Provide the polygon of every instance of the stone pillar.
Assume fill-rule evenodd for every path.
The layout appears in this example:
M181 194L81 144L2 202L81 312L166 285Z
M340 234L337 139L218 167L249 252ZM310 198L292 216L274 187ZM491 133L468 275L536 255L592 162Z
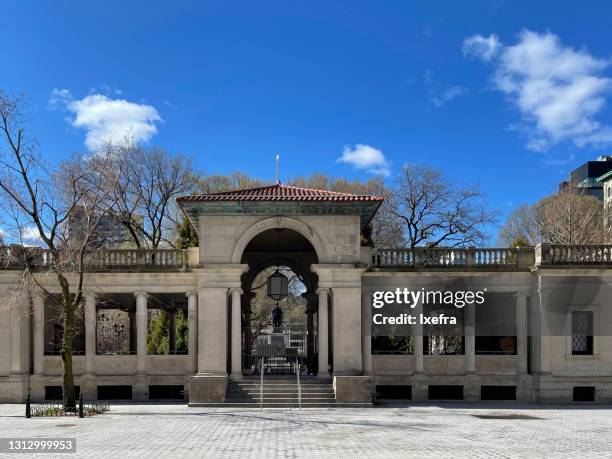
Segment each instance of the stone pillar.
M231 378L238 379L242 378L242 320L241 301L242 289L238 288L230 288L232 314L231 331Z
M414 370L414 374L422 374L424 371L424 365L423 326L419 320L417 320L415 325L412 327L413 331L413 336ZM414 313L417 318L423 313L423 305L421 301L414 309Z
M525 291L519 291L516 295L516 332L518 365L518 372L521 374L526 374L528 369L527 366L529 349L528 348L528 331L527 308L527 295Z
M328 340L328 303L329 289L325 288L317 289L317 293L319 297L318 312L318 377L325 377L329 376L329 357Z
M25 311L25 306L20 302L16 302L16 304L11 305L10 312L10 327L11 341L10 345L11 353L11 374L20 375L24 373L24 335L23 330Z
M552 312L550 309L550 297L551 289L540 286L539 290L540 300L539 317L540 323L539 329L540 335L539 339L540 341L537 360L538 364L537 372L541 374L551 374L551 355L553 350L553 346L551 334L550 319Z
M96 354L96 328L97 324L96 317L96 295L92 292L87 292L85 295L85 341L86 363L86 375L94 375L94 358Z
M135 292L134 294L136 298L136 326L137 370L137 374L142 375L146 373L147 345L147 292Z
M189 385L189 406L199 406L200 404L225 402L228 378L227 371L228 326L228 293L231 292L233 303L238 306L232 308L236 317L237 326L231 328L237 332L237 344L231 347L238 352L237 366L235 358L230 361L232 370L237 369L237 373L241 374L241 332L241 313L240 298L241 276L249 267L245 264L240 264L218 263L220 264L208 264L195 270L198 283L198 360L198 373L190 378Z
M332 309L333 339L333 371L334 375L362 375L361 333L362 331L361 322L361 288L347 287L332 287L333 300Z
M198 339L197 332L198 328L197 317L197 291L190 291L185 294L188 300L188 344L189 366L188 370L190 374L195 374L197 370L197 347Z
M465 306L464 311L464 319L465 355L465 369L466 373L474 373L476 368L475 365L475 325L476 315L475 304Z
M168 314L169 318L168 325L169 331L168 329L169 349L169 354L176 354L176 316L177 312L175 307L168 310Z
M33 373L36 375L43 375L44 344L44 320L45 322L44 313L44 296L42 292L34 294L33 303L33 363Z
M307 292L300 295L307 301L306 308L307 324L306 347L306 353L309 372L312 371L314 361L313 358L315 352L314 329L314 315L316 311L318 300L316 293Z
M204 288L198 290L198 374L209 375L227 375L227 288Z
M371 292L367 291L362 293L361 300L362 330L361 332L362 338L362 357L363 361L362 366L364 375L372 375L372 348L371 344L372 340L372 321Z

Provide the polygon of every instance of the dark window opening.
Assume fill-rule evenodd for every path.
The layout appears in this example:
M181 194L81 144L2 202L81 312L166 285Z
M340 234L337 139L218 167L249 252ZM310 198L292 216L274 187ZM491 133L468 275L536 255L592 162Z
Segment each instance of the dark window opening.
M475 336L475 343L476 355L516 355L517 351L516 340L516 336Z
M62 386L45 386L45 400L50 401L58 401L63 399L63 390ZM74 387L75 391L75 398L79 399L80 393L80 386L77 385Z
M465 336L423 336L423 351L424 355L464 355L465 345Z
M577 386L573 388L573 401L580 402L595 402L595 386Z
M413 355L413 341L411 336L372 336L372 355Z
M132 400L132 385L108 385L106 386L97 386L97 396L98 400Z
M593 355L593 311L574 311L572 314L572 355Z
M376 388L377 399L382 400L412 400L412 389L411 385L377 385Z
M461 385L428 385L428 400L463 400L464 398L463 392L465 388Z
M488 400L492 401L495 400L499 401L508 400L516 400L516 386L496 386L492 385L490 386L481 386L481 400Z
M149 399L154 400L184 400L184 385L149 385Z

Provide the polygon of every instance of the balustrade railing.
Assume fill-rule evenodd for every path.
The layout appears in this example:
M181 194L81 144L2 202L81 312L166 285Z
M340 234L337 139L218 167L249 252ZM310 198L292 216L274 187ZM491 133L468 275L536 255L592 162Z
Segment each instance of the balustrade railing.
M544 263L548 262L551 264L601 264L612 263L612 246L608 245L552 245L542 244L541 249L541 258Z
M470 248L416 247L412 249L378 249L374 251L372 263L374 267L384 268L405 267L497 267L501 266L512 267L518 266L519 260L519 249L513 248Z
M98 269L109 268L182 268L188 266L188 257L187 250L177 249L99 249L85 254L85 263L88 268ZM50 250L38 248L26 248L16 245L10 246L0 246L0 269L18 268L27 266L37 269L51 268L55 264Z

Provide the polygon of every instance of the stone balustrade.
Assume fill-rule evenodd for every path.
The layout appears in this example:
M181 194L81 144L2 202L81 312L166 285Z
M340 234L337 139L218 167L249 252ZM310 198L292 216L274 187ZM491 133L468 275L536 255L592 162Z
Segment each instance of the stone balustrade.
M534 247L510 248L463 248L429 247L373 249L371 253L371 267L376 268L501 268L517 269L545 265L612 265L612 245L559 245L542 243ZM198 265L197 248L189 249L101 249L87 255L86 260L88 268L96 270L111 269L157 269L168 268L179 269ZM40 248L27 248L17 245L0 246L0 269L19 269L25 266L24 259L32 269L44 269L53 265L51 251Z
M594 264L603 265L608 264L612 265L612 245L566 245L544 244L539 244L535 249L536 263L542 265L589 265Z
M372 267L381 268L416 267L459 267L463 268L482 267L516 267L523 266L528 260L529 252L533 253L533 249L505 248L466 248L416 247L412 249L378 249L373 251Z
M519 269L537 266L588 265L612 265L612 245L558 245L542 243L534 247L512 248L440 248L418 247L411 249L404 248L394 249L376 249L372 251L372 267L377 268L509 268Z
M188 250L173 249L100 249L85 255L85 263L89 269L101 269L180 268L187 268L190 264ZM16 269L25 267L26 260L29 267L35 269L46 269L53 265L52 253L48 250L39 248L25 248L18 245L0 246L0 269Z

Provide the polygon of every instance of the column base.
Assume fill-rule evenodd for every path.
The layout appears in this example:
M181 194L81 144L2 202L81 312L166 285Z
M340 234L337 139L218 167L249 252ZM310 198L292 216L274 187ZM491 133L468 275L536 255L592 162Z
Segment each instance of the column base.
M369 376L333 376L333 385L336 397L336 401L339 403L357 403L371 405L372 403L372 378Z
M227 375L208 375L198 374L189 378L189 406L196 406L201 403L221 403L225 402L228 380Z
M146 375L137 375L134 379L133 390L133 400L138 401L147 401L149 398L148 392L147 377Z

